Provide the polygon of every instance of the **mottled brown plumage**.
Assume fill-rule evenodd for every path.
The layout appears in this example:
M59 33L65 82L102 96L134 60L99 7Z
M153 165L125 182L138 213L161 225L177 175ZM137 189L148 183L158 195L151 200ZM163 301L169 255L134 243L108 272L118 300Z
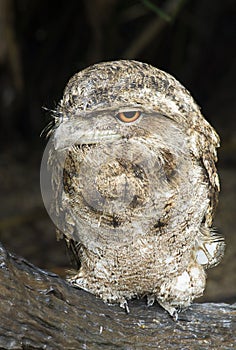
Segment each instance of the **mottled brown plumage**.
M199 108L187 90L170 75L147 64L134 61L123 60L96 64L73 76L67 85L55 118L56 124L52 134L52 144L50 164L53 170L54 206L54 220L73 251L81 268L69 278L72 283L100 297L107 302L117 302L127 307L127 300L136 297L147 296L149 305L156 300L172 315L176 316L179 309L189 306L193 299L202 295L205 285L205 269L218 264L223 254L224 240L211 229L213 215L216 207L219 188L219 182L215 163L217 159L216 149L219 145L219 137L202 115Z

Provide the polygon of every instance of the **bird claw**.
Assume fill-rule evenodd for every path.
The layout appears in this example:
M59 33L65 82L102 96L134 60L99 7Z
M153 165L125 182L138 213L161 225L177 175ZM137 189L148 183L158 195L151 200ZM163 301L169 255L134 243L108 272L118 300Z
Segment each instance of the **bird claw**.
M120 302L120 307L125 309L126 313L129 314L130 312L130 311L127 300L124 300Z
M174 321L176 322L178 319L178 311L176 308L173 312L173 314L171 315Z
M170 304L166 302L162 302L158 300L158 302L160 305L162 307L167 311L174 321L177 321L178 319L178 314L180 311L181 310L177 307L176 309L175 307L170 305Z
M153 305L155 301L155 297L154 294L149 294L151 295L147 295L147 306L149 307Z

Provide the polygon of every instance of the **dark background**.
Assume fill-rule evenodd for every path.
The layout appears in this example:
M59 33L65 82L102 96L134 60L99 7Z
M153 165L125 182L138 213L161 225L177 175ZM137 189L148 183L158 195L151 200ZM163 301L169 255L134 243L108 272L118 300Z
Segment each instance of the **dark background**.
M222 186L220 201L215 223L226 237L227 248L224 260L218 267L209 271L209 279L204 300L225 301L234 301L236 286L235 266L236 186L236 96L235 92L236 72L236 0L167 0L163 1L99 0L69 1L9 0L0 0L0 196L0 239L9 250L25 257L40 267L51 269L63 275L66 268L69 264L63 243L56 243L55 230L43 206L39 185L39 175L40 163L46 140L39 135L51 118L50 113L42 108L54 109L62 96L64 88L69 78L76 72L95 62L124 58L135 59L149 63L172 74L190 90L208 120L216 129L222 138L222 146L219 152L219 169Z

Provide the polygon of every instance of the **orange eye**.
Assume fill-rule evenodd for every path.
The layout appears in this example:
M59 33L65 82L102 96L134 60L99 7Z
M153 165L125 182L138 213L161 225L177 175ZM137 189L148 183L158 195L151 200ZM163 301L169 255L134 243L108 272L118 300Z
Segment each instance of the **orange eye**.
M128 123L136 121L141 115L141 112L137 111L129 111L125 112L119 112L116 116L117 118L123 122Z

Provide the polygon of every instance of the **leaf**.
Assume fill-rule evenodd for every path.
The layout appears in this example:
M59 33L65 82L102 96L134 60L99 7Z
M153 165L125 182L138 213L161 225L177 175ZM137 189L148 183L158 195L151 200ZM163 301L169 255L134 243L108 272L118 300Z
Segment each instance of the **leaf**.
M151 10L161 17L163 19L168 22L170 22L171 21L171 17L167 14L161 9L150 1L148 0L141 0L144 5Z

